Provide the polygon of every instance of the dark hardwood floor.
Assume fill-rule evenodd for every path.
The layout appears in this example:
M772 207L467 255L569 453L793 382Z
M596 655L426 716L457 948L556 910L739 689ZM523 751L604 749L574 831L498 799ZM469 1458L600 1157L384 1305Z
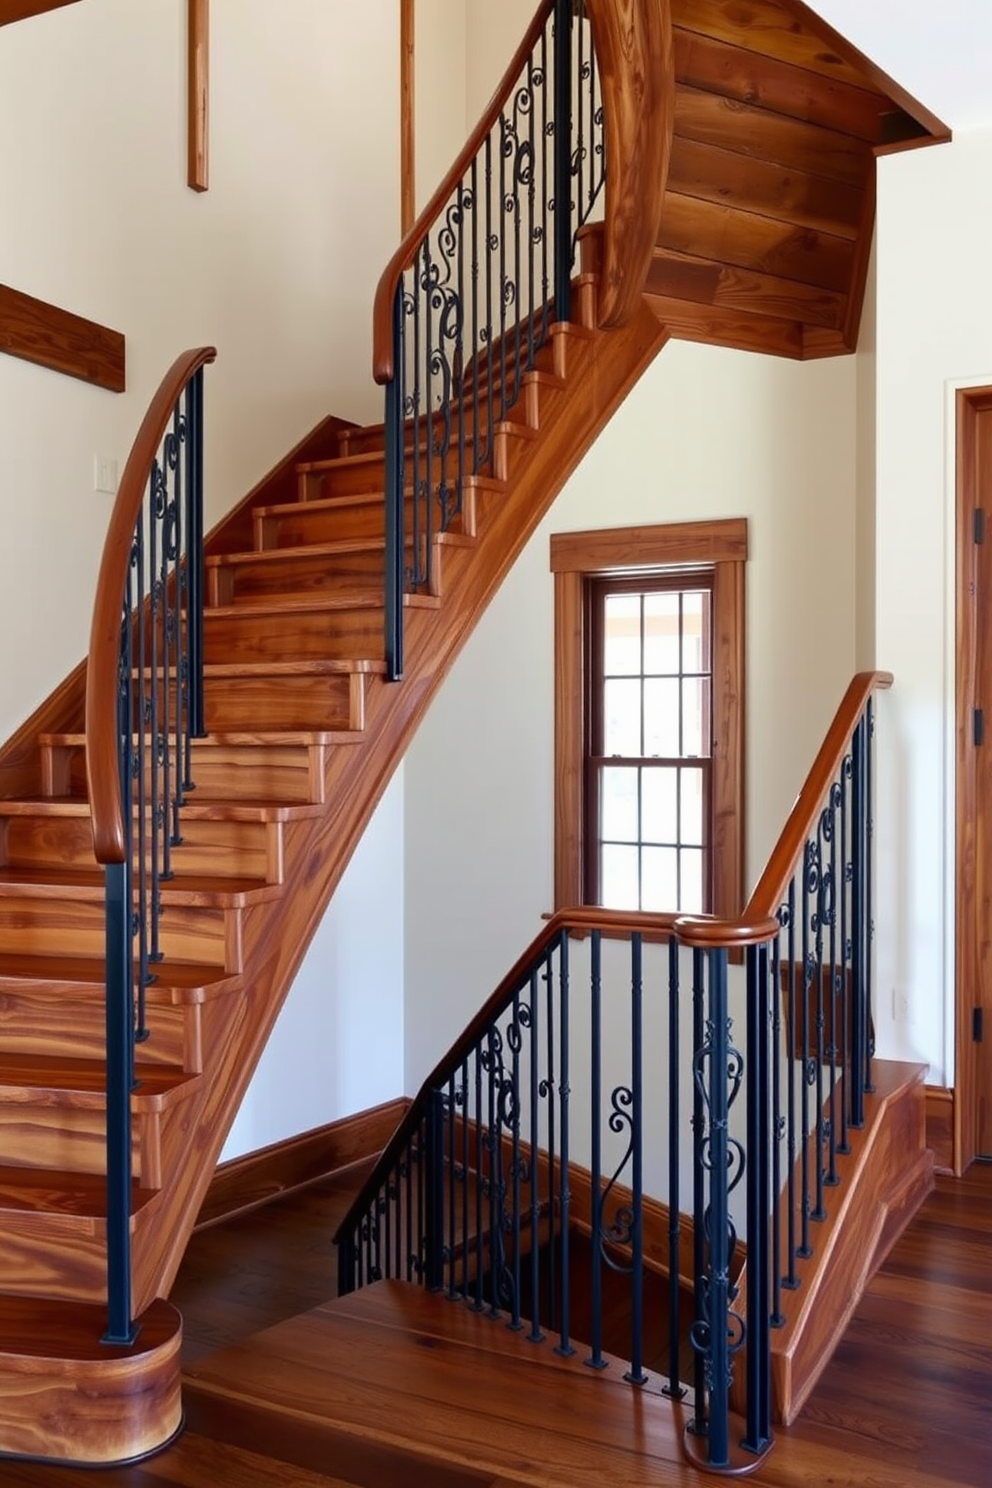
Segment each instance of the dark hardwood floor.
M868 1290L836 1354L795 1427L778 1431L776 1447L752 1482L781 1488L800 1483L812 1488L987 1488L992 1481L992 1166L978 1165L962 1180L943 1179ZM555 1431L541 1432L542 1460L528 1459L524 1432L515 1465L508 1471L505 1429L490 1458L425 1453L428 1423L419 1450L403 1450L389 1429L363 1435L315 1421L292 1408L293 1380L281 1373L277 1402L251 1412L233 1375L231 1394L192 1387L188 1430L174 1446L138 1467L88 1472L33 1464L0 1462L2 1488L58 1488L95 1482L113 1488L252 1488L265 1484L320 1488L508 1488L513 1481L568 1488L580 1479L554 1456ZM255 1334L325 1303L334 1290L335 1260L330 1237L362 1174L357 1169L340 1180L310 1189L194 1235L172 1296L185 1316L185 1360L192 1374L218 1375L218 1366L204 1363L215 1350L228 1348L230 1359L283 1358L270 1340L292 1336L293 1324L255 1345ZM643 1480L661 1485L700 1482L682 1462L653 1459ZM606 1452L602 1476L625 1485L635 1479ZM436 1343L421 1355L433 1365L440 1350ZM381 1399L384 1421L390 1404Z

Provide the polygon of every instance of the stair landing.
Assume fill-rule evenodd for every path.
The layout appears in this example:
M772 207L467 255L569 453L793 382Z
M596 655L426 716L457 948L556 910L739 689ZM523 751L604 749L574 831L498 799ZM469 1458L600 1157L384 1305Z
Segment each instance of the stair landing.
M293 1452L298 1465L343 1471L342 1458L374 1445L388 1453L471 1474L467 1481L550 1488L601 1488L605 1481L636 1488L699 1480L683 1457L681 1438L688 1411L649 1389L638 1390L625 1383L616 1363L605 1375L594 1374L581 1363L587 1351L579 1346L571 1358L558 1357L549 1341L536 1345L498 1321L408 1283L382 1282L291 1319L204 1360L184 1375L183 1399L190 1430L203 1431L210 1416L219 1410L243 1446L263 1453L273 1440L292 1432L295 1444L309 1443L305 1460Z

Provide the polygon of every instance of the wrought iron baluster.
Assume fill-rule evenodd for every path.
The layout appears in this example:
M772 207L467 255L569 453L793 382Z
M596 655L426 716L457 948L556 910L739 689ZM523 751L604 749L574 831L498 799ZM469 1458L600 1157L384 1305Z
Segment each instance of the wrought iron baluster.
M569 1001L569 943L567 934L562 935L559 953L560 1077L559 1090L560 1132L560 1174L559 1193L561 1220L560 1235L561 1302L559 1343L555 1351L566 1356L575 1353L570 1341L570 1136L569 1113L570 1096Z
M510 1229L512 1237L513 1259L513 1274L511 1308L511 1325L514 1330L521 1329L521 1242L522 1238L521 1219L521 1155L520 1120L522 1107L520 1095L520 1066L521 1030L524 1025L519 988L513 997L513 1018L509 1040L511 1051L511 1088L509 1098L503 1102L503 1121L511 1120L512 1162L512 1204ZM532 1246L537 1246L537 1232L532 1235Z
M631 939L631 1090L632 1208L630 1241L632 1253L631 1365L624 1377L628 1382L640 1385L648 1382L642 1366L643 1350L643 1040L643 991L642 936L636 932Z
M548 1141L548 1204L550 1223L548 1298L549 1302L548 1328L553 1332L558 1331L559 1323L558 1261L559 1243L562 1216L556 1200L556 1062L555 1058L556 1028L554 1003L555 981L553 950L549 948L545 960L544 976L546 999L546 1075L541 1094L547 1099ZM560 941L554 949L561 955Z
M771 1376L768 1219L769 1213L769 1065L768 948L764 945L747 947L747 1042L749 1066L747 1088L747 1259L748 1271L746 1345L746 1432L742 1446L755 1453L763 1452L771 1441ZM772 1054L777 1058L777 1046L773 1043Z
M704 1169L701 1156L701 1149L705 1134L705 1124L703 1090L701 1082L694 1077L692 1123L693 1143L693 1283L696 1318L701 1316L705 1283L706 1241L706 1203ZM704 952L693 947L692 1013L693 1017L693 1060L704 1045L705 1031L705 971ZM706 1383L703 1353L694 1349L693 1414L690 1428L696 1435L705 1435L707 1427Z
M795 927L796 913L796 884L794 875L789 884L787 904L787 949L789 1012L787 1063L787 1207L788 1242L788 1273L783 1279L783 1287L792 1290L797 1289L800 1283L795 1264L798 1251L796 1218L798 1201L796 1172L797 1154L796 1070L797 1006L796 945ZM804 1081L799 1088L804 1090Z
M871 1014L873 997L872 988L872 959L871 948L874 933L873 920L873 839L874 833L873 806L873 770L874 702L870 696L863 716L865 776L864 800L865 818L865 975L864 1020L865 1031L864 1048L865 1059L864 1080L866 1094L874 1092L873 1075L874 1045Z
M686 1393L680 1382L679 1359L681 1320L680 1256L681 1238L681 1202L680 1179L681 1145L680 1094L680 956L679 943L675 934L671 934L668 943L668 1028L669 1050L668 1070L669 1116L668 1146L669 1180L668 1202L669 1206L669 1340L668 1381L662 1392L672 1398L681 1399Z
M864 718L855 730L852 746L852 790L853 800L852 843L853 874L852 949L852 998L853 1002L851 1059L850 1066L849 1124L856 1129L864 1126L864 1109L867 1027L865 1008L867 979L865 965L867 954L865 886L867 849L866 834Z
M538 972L536 968L530 973L530 1005L532 1013L530 1052L529 1099L530 1109L530 1204L531 1245L530 1252L531 1329L528 1337L531 1342L542 1342L544 1337L540 1324L540 1222L541 1204L540 1187L539 1056L540 1010Z
M809 1077L810 1059L809 1003L812 979L812 952L810 946L811 886L810 881L811 867L812 845L808 840L805 847L802 880L802 1005L800 1011L801 1045L800 1115L801 1137L800 1157L801 1163L801 1240L797 1254L804 1259L812 1255L810 1224L812 1209L810 1163Z
M602 1005L601 936L599 931L593 931L590 938L591 974L590 982L591 1056L590 1079L592 1233L591 1278L591 1356L584 1361L590 1368L601 1369L606 1367L602 1354L602 1251L604 1240L603 1209L605 1198L602 1181L601 1140L602 1100Z
M554 21L555 55L554 151L554 225L555 317L560 322L568 322L570 318L571 284L570 280L572 227L570 205L571 163L571 0L555 0Z
M448 1275L448 1295L451 1300L456 1298L456 1218L457 1212L456 1195L457 1146L455 1081L453 1073L448 1080L445 1115L446 1121L445 1149L448 1184L448 1231L446 1260Z
M839 1059L841 1093L840 1106L840 1132L838 1151L842 1154L850 1153L849 1130L849 1082L851 995L851 947L850 934L853 875L850 855L850 816L852 763L851 754L846 754L841 769L842 784L840 822L841 858L843 877L843 889L841 897L841 928L840 932L842 980L839 995L840 1040Z
M783 913L779 911L779 930L771 946L771 1000L770 1021L771 1043L771 1077L772 1121L770 1141L771 1167L771 1242L772 1254L771 1271L772 1281L771 1326L782 1327L785 1320L781 1305L782 1271L781 1194L782 1187L781 1160L782 1143L785 1133L785 1118L782 1113L781 1072L783 1019L781 1013L783 991L781 955Z
M483 1206L484 1188L486 1180L483 1129L482 1053L481 1045L477 1044L474 1053L475 1133L476 1213L475 1311L483 1310L484 1267L483 1229Z

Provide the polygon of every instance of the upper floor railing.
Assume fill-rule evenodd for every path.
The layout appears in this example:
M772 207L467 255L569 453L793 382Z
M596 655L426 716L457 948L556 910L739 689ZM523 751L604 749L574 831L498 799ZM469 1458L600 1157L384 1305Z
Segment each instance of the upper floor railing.
M576 909L555 915L429 1076L338 1231L340 1291L390 1276L419 1282L526 1331L535 1346L551 1336L559 1353L582 1352L594 1369L626 1360L625 1379L693 1399L686 1451L699 1464L724 1471L752 1466L771 1445L771 1329L782 1326L781 1290L803 1284L797 1261L810 1254L851 1128L861 1124L871 1079L871 831L873 693L892 679L882 672L854 679L744 916L735 921Z
M215 359L214 348L200 348L178 356L148 407L123 473L101 561L88 656L86 702L86 762L95 856L105 867L106 886L108 1342L127 1342L134 1336L130 1277L131 1134L130 1095L134 1083L135 1045L146 1037L145 992L160 958L161 883L171 876L172 851L180 840L180 808L192 784L191 740L203 733L203 367Z
M572 263L577 231L593 210L605 179L604 116L597 62L583 0L544 0L480 124L386 269L377 288L374 319L374 373L385 386L386 460L386 656L392 678L403 671L403 594L408 591L429 591L433 583L433 538L460 521L466 480L491 468L494 432L517 400L553 321L569 319Z

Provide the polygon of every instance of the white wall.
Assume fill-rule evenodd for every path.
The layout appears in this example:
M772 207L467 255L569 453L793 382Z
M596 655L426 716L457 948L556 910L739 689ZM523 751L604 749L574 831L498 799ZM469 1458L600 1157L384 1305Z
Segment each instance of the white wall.
M878 811L877 1010L879 1047L889 1055L931 1060L931 1081L953 1081L954 671L954 442L953 397L955 384L992 384L992 298L987 292L989 243L992 238L992 132L959 133L953 144L884 158L879 170L877 368L877 651L879 664L895 672L896 686L885 702L879 757L880 784L885 793Z
M370 320L375 279L399 240L399 12L396 0L215 0L211 8L211 191L197 196L186 188L185 5L178 0L88 0L0 32L0 281L119 329L127 335L127 394L116 396L0 355L0 632L5 636L0 736L14 728L85 653L95 575L113 498L91 491L95 453L123 461L149 398L175 355L188 346L216 343L220 357L206 377L208 520L214 521L327 412L369 421L381 417L381 396L370 380ZM402 1083L402 784L398 781L384 800L304 964L226 1151L227 1157L395 1095Z
M540 915L552 908L553 718L553 594L549 563L549 533L615 525L744 515L748 518L746 767L747 771L747 881L753 883L764 863L855 665L856 366L853 358L804 365L686 344L671 344L664 350L585 458L488 610L415 739L406 761L406 1080L411 1091L540 927Z

